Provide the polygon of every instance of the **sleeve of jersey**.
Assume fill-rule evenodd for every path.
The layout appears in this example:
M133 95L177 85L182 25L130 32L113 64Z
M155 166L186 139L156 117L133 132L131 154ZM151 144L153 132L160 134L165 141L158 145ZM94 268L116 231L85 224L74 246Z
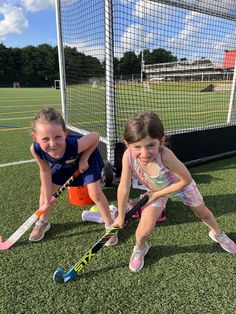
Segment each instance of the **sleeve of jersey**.
M34 142L33 145L34 150L37 155L42 159L45 159L42 149L41 149L39 144L36 142Z
M72 135L68 136L66 140L67 144L67 146L65 154L65 158L68 158L73 156L73 158L76 158L78 155L78 141L79 137L77 136L70 136Z

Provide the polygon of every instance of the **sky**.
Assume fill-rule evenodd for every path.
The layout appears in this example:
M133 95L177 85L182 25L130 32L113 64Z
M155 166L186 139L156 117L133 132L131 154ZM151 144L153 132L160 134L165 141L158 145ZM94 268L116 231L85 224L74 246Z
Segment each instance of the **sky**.
M138 54L141 50L146 48L151 51L156 48L163 48L173 53L178 59L186 57L190 62L202 57L209 58L217 64L223 64L224 50L236 49L236 0L156 0L151 1L143 0L113 0L114 24L114 52L116 57L120 58L125 51L134 51ZM53 46L57 45L56 25L54 0L0 0L0 40L6 47L23 47L29 45L36 46L43 43L47 43ZM66 7L68 25L64 37L64 44L72 47L76 47L78 51L104 60L104 17L103 6L104 0L61 0L62 6ZM226 15L231 15L231 21L215 16L222 13ZM217 15L209 15L203 14L210 9ZM195 7L196 10L186 10L186 7ZM178 6L169 6L170 3ZM185 8L179 7L181 3ZM71 35L69 32L73 28Z
M120 48L140 50L142 45L152 50L160 47L172 52L178 59L186 57L190 62L203 58L209 59L217 65L222 65L224 57L224 50L236 49L236 0L155 0L151 1L139 0L120 0L125 6L129 6L132 11L132 21L128 26L124 22L120 23L119 30L121 32L120 41L116 46ZM219 18L221 14L225 16L230 16L231 19ZM131 18L124 17L124 20L131 20ZM188 10L185 8L194 8L195 10ZM171 6L167 4L176 4L176 6ZM213 14L204 14L210 12ZM138 38L144 38L139 41ZM142 19L146 20L143 23Z
M54 0L0 0L0 41L7 47L24 47L30 45L36 46L43 43L47 43L53 46L57 46L56 24L55 13Z

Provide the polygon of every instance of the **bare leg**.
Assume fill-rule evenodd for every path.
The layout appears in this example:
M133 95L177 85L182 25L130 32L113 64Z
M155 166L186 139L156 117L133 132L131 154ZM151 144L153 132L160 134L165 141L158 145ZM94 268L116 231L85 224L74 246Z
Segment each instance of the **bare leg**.
M96 206L101 214L106 225L111 225L113 222L110 211L109 206L107 199L102 190L101 186L100 181L98 181L87 185L88 189L88 192L90 197L94 202Z
M110 230L111 229L111 225L113 222L107 199L102 190L100 181L96 181L98 182L88 184L88 190L90 197L94 202L98 208L102 216L105 223L106 230ZM105 244L107 247L116 245L118 242L118 238L117 234L115 234L111 236L111 237Z
M163 208L159 207L155 207L151 205L147 206L142 212L141 218L140 221L136 230L136 246L140 248L143 247L148 238L152 233L155 227L157 218L158 217L160 216L163 210Z
M44 194L42 190L42 186L40 192L39 205L41 208L45 203ZM40 220L45 221L47 221L49 213L49 209L48 209L40 216ZM55 192L60 186L53 184L52 185L52 192Z
M205 225L209 226L208 227L211 231L213 236L215 236L219 235L221 231L215 218L212 212L208 209L204 203L202 203L199 207L195 208L192 208L193 211L195 215L203 221Z
M48 230L50 230L51 225L47 221L49 213L49 209L46 209L40 217L38 221L36 222L34 227L30 235L29 240L35 242L39 241L43 239L45 234ZM39 206L41 207L49 200L45 200L45 194L41 186L39 202ZM53 184L52 184L51 188L51 192L56 191L56 189L59 187Z

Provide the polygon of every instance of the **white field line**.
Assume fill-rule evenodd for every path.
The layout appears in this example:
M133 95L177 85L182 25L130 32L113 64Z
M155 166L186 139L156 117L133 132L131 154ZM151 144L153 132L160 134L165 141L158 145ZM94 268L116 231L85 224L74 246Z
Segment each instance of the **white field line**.
M49 107L61 106L61 105L57 103L58 104L46 104L30 105L24 104L23 108L24 107L37 107L41 108L42 106L45 107L51 106ZM19 105L13 105L9 106L7 105L5 106L1 105L0 107L1 109L8 108L19 108Z
M9 127L11 128L5 128L1 129L0 127L0 132L16 131L25 130L25 129L29 129L32 127L18 127L20 128L16 127L11 127L13 128Z
M14 162L2 164L0 164L0 168L11 166L13 166L21 164L30 163L35 162L35 159L29 159L31 160L26 160Z
M30 118L31 118L32 120L33 116L29 117L12 118L6 118L0 119L0 121L4 121L17 120L29 119Z
M35 113L35 111L20 111L16 112L17 111L13 112L3 112L5 113L1 112L0 111L0 115L4 115L17 114L21 114L25 113L23 114L28 113Z

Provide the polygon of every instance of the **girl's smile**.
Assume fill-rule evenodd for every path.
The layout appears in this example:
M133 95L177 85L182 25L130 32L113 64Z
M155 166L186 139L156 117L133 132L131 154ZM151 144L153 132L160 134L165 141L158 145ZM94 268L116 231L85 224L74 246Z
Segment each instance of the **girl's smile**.
M139 163L144 166L156 160L161 144L160 140L152 138L148 136L143 139L137 142L130 144L126 143L127 146L131 152L132 155L134 159L138 160Z
M64 131L61 125L54 123L38 123L36 127L36 132L32 134L33 139L38 143L43 151L47 153L52 157L58 159L62 157L65 151L66 145L66 143L67 131Z

